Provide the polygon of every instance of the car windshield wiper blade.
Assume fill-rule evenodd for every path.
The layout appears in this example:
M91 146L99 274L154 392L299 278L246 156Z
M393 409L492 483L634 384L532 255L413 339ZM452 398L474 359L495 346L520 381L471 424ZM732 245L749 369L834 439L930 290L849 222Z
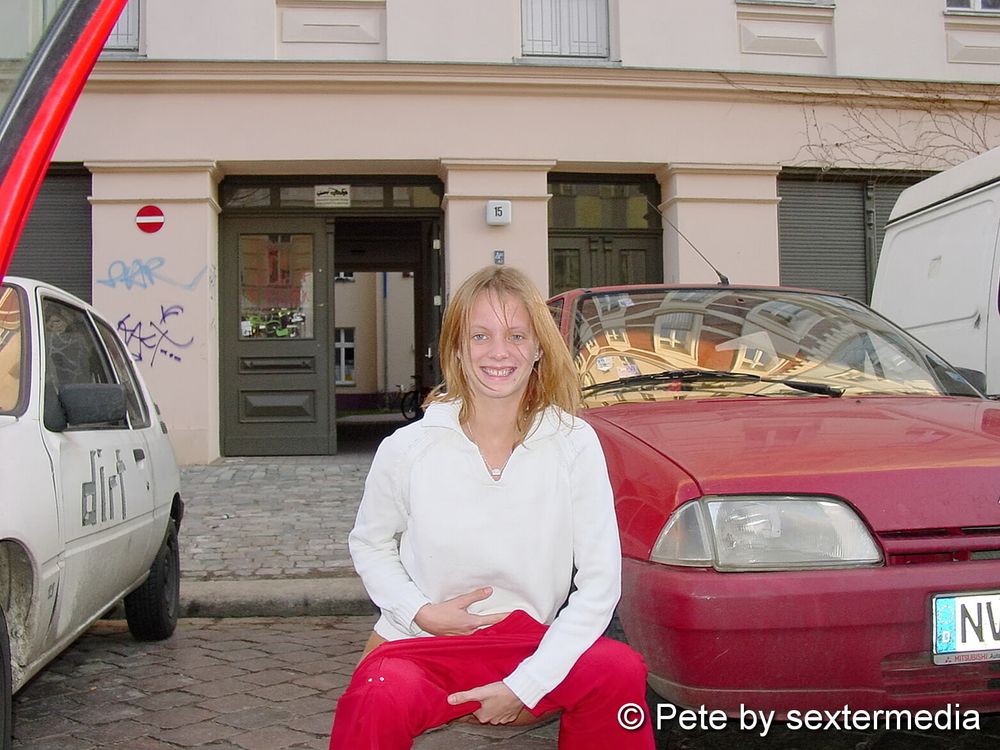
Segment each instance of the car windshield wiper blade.
M835 397L839 397L844 393L844 389L821 383L791 379L771 378L748 373L736 373L728 371L689 369L682 369L626 377L605 383L594 384L583 388L584 393L590 394L605 390L620 388L660 381L730 380L745 380L757 382L776 383L804 392Z

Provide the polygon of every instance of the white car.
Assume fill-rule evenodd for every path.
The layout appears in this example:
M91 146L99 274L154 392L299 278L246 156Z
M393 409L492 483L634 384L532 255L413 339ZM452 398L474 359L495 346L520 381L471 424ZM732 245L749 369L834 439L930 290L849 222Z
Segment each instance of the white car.
M183 513L177 465L166 429L149 394L115 330L88 304L50 285L8 276L0 286L0 462L4 486L0 495L0 712L0 748L9 748L11 698L22 685L123 597L129 628L134 636L145 641L170 637L176 624L179 594L178 530Z

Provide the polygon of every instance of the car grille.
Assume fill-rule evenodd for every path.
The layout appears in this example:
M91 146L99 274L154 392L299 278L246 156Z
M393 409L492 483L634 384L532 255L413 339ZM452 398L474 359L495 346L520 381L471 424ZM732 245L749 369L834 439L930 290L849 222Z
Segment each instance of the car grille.
M1000 526L968 527L883 532L878 535L886 552L887 565L906 565L923 563L962 562L1000 559Z
M891 655L881 661L883 684L888 694L902 699L908 696L971 694L1000 691L1000 662L981 662L950 665L934 665L928 652ZM1000 707L1000 696L998 696L998 707Z

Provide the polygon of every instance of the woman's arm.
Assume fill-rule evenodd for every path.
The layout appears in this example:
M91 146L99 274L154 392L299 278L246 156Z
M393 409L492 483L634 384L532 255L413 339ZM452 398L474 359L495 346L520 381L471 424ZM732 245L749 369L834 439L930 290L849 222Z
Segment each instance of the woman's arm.
M417 612L430 601L409 577L400 560L398 535L407 528L407 505L402 488L409 469L407 445L397 434L383 441L378 448L365 483L365 488L354 527L348 538L349 549L356 569L369 595L385 617L400 631L416 636L423 631L413 622Z
M570 596L567 604L557 616L534 654L520 664L503 682L530 708L563 680L582 653L601 636L609 623L620 595L621 567L621 551L612 491L603 452L596 434L588 424L576 421L570 440L576 449L570 456L568 469L572 495L572 518L567 520L567 533L572 533L576 573L574 578L575 590Z

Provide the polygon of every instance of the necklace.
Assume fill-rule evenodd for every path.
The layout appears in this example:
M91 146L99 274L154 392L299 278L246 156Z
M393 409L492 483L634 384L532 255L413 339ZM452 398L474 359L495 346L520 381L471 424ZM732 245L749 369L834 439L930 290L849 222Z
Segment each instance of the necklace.
M466 425L466 432L476 447L482 461L489 474L494 481L499 481L510 459L511 453L500 467L495 467L490 464L479 445L479 444L471 430L471 426Z

